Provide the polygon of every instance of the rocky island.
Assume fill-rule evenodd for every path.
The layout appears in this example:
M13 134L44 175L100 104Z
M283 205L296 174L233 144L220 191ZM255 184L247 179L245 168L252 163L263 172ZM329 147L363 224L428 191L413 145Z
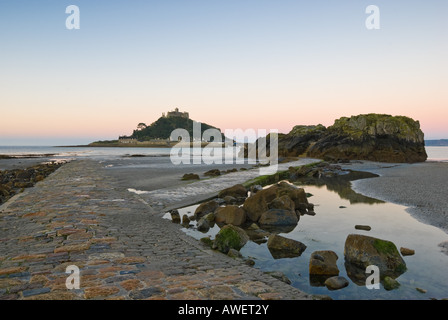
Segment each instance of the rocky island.
M278 155L285 157L295 157L302 156L336 161L353 160L365 160L392 163L407 163L424 162L427 158L425 147L424 134L420 128L419 122L404 116L394 116L382 114L365 114L337 119L332 126L326 127L320 124L311 126L297 125L287 134L279 134L279 146ZM267 152L269 149L269 138L266 144ZM245 149L247 155L247 145Z

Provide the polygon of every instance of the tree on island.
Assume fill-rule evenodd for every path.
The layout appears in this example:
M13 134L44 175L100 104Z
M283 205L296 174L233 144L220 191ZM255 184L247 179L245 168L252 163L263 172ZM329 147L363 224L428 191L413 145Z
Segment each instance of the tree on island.
M147 126L145 123L139 123L137 126L137 130L141 131L142 130L148 127Z

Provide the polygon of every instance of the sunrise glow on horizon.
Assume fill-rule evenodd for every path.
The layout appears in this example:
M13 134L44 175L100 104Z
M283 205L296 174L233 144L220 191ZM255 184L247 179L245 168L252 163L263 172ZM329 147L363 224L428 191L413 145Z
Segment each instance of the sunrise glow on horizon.
M286 134L296 125L322 124L329 127L338 117L374 113L408 116L419 121L426 139L448 138L448 24L446 17L448 4L445 0L429 1L326 1L268 0L192 1L118 1L55 0L33 1L16 0L0 2L0 115L0 145L79 144L99 140L117 139L119 135L131 134L140 121L150 125L165 112L178 108L189 112L192 119L215 126L221 129L275 129ZM381 29L369 30L365 27L366 7L374 3L381 11ZM71 4L80 8L80 30L66 29L66 8Z

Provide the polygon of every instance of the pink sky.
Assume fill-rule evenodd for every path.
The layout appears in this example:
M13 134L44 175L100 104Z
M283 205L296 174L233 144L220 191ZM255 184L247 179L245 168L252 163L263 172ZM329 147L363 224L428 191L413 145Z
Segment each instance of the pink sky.
M379 113L407 116L419 121L427 139L448 138L448 36L448 1L422 2L410 4L404 1L378 1L381 12L381 30L367 30L365 26L365 5L355 2L298 2L240 1L204 2L195 6L179 2L178 6L171 6L163 2L140 2L132 6L117 0L105 16L102 3L79 0L83 22L80 30L65 30L65 8L58 5L30 3L26 10L12 2L0 4L0 29L9 31L1 34L0 69L0 144L10 144L13 138L30 139L48 138L91 140L116 139L119 135L130 134L140 121L149 124L166 112L177 107L190 113L192 119L224 129L276 129L286 134L295 125L322 124L329 127L338 117L369 113Z

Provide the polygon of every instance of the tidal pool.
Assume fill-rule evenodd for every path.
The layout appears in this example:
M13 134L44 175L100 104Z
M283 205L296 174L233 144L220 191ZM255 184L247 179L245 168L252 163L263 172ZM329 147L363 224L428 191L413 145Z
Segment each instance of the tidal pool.
M291 285L310 294L323 294L339 300L364 300L377 299L398 300L411 299L415 300L448 298L448 256L441 251L440 243L448 240L448 235L438 228L421 223L406 212L406 207L377 200L355 193L350 187L349 179L335 179L325 181L313 179L305 181L296 181L295 184L304 188L311 196L307 199L315 205L316 216L303 215L295 228L288 232L279 232L281 236L300 241L308 247L299 257L274 259L267 247L266 242L249 241L240 251L244 257L252 259L255 263L254 267L266 271L281 271L292 281ZM404 247L415 250L415 255L403 257L408 270L395 279L400 283L400 288L388 291L381 284L379 289L368 289L365 284L350 278L347 274L344 258L344 245L348 234L362 234L391 241L399 248ZM349 282L348 286L339 290L331 290L310 280L309 273L309 262L312 253L318 250L333 250L338 256L337 265L340 272L339 276L345 277ZM213 238L219 230L217 224L206 233L198 232L194 220L189 228L183 228L184 232L197 239L207 236ZM185 214L192 216L198 205L178 209L181 217ZM367 225L371 227L370 231L356 230L354 225ZM426 290L424 294L416 288ZM170 218L169 212L163 217Z

